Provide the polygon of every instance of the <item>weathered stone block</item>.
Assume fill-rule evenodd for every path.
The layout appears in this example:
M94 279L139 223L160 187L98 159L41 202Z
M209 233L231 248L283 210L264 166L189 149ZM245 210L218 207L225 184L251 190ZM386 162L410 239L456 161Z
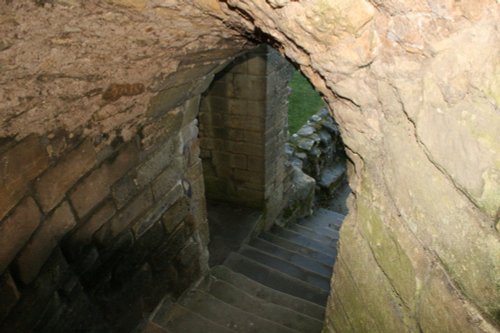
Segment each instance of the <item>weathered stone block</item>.
M229 153L221 151L216 151L212 151L212 162L216 165L227 165L233 168L246 169L247 167L247 156L242 154L233 153Z
M19 300L20 296L18 289L9 272L8 271L0 276L0 322L7 316L9 312L17 302Z
M228 103L230 99L222 97L212 96L208 98L203 99L203 107L202 111L204 115L217 114L223 116L228 112L229 108Z
M250 143L242 142L227 142L226 147L229 152L236 153L244 154L248 156L264 156L264 149L265 148L260 145Z
M94 233L113 217L116 213L116 209L112 201L108 201L103 205L86 221L80 224L67 238L64 242L64 248L66 253L68 253L71 260L76 260L79 256L84 248L91 243Z
M200 142L198 138L196 138L192 140L190 144L185 146L185 150L184 154L185 158L187 161L187 165L188 167L193 165L199 162L200 160L200 156L201 152L200 147Z
M102 226L95 234L94 238L100 246L108 246L112 239L114 238L124 230L131 225L131 223L145 212L153 203L153 195L150 187L149 186L144 189L144 191L134 198L125 208L120 211L107 223Z
M165 211L171 205L183 195L185 190L180 180L176 185L167 192L163 197L159 198L154 206L134 225L133 229L134 233L137 238L141 237L151 226L154 223L159 220Z
M45 262L49 257L53 250L64 235L72 229L76 223L68 203L64 201L54 212L51 217L44 221L40 228L36 232L30 241L22 251L16 261L16 265L21 279L24 283L28 284L33 281L36 276Z
M267 73L267 59L266 55L260 54L251 54L248 58L247 62L248 66L248 74L260 76L265 76Z
M0 225L0 273L3 272L14 258L18 252L28 241L40 222L41 214L37 206L32 198L28 197L19 204L10 217L3 221Z
M244 99L255 101L260 101L266 99L266 78L264 77L245 75L239 74L235 74L233 82L232 82L234 86L232 88L234 92L232 95L239 98Z
M176 183L178 183L181 177L181 171L176 168L168 168L162 172L152 183L153 197L154 195L155 200L160 200L161 197L175 186Z
M151 99L147 114L151 117L157 117L182 104L190 95L190 90L192 89L193 83L192 82L174 87L168 88L159 92L158 94Z
M233 115L229 115L231 116L226 117L225 122L226 126L230 128L242 130L259 131L261 132L265 130L265 122L262 118L254 116L249 117L245 116Z
M56 165L45 172L38 180L35 187L37 192L40 203L44 212L48 212L60 202L65 194L76 181L84 175L89 170L94 166L96 159L95 151L91 143L88 139L76 149L71 152L66 156Z
M190 123L194 120L196 119L200 110L200 104L201 96L195 96L186 102L184 108L182 126L184 126Z
M48 165L49 159L45 148L41 143L39 138L33 135L28 137L18 144L6 152L0 155L0 164L1 168L0 177L0 219L4 217L8 212L23 196L27 189L28 183L42 172Z
M249 142L251 142L255 144L264 144L265 140L264 133L263 135L262 131L253 131L245 129L243 133L244 133L243 138L244 136L244 141Z
M146 161L137 168L137 176L136 181L139 187L141 187L149 183L163 171L169 164L173 162L176 152L178 148L177 146L178 142L172 139L165 142L154 152L151 155Z
M88 212L109 195L110 191L110 186L121 177L136 163L138 156L138 150L135 144L131 143L109 161L109 160L102 164L99 168L95 170L78 184L75 190L70 197L72 203L80 218L85 216Z
M186 216L189 212L189 207L190 207L188 199L184 197L178 200L162 215L161 219L167 233L167 234L171 234L175 230L177 226Z

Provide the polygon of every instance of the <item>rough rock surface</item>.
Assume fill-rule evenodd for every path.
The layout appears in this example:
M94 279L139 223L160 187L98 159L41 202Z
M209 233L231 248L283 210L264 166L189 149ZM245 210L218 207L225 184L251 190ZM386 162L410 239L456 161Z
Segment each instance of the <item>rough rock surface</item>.
M178 87L169 94L173 106L187 98L186 91L199 88L192 84L210 70L202 70L204 58L196 55L198 51L214 50L209 60L220 59L221 64L243 49L246 43L240 35L269 42L298 65L327 100L339 125L351 165L349 169L350 185L354 193L350 213L341 231L339 252L327 314L326 331L351 332L497 332L500 326L500 147L498 137L500 130L500 3L494 0L431 1L353 0L272 1L258 0L126 0L96 1L52 0L40 1L5 1L0 7L0 137L24 138L31 133L46 134L61 128L86 136L110 138L117 135L130 139L155 105L153 97L166 87Z
M227 11L235 21L242 20L241 11L253 19L245 21L248 30L258 29L273 37L281 50L298 64L327 99L339 124L351 164L350 183L357 199L351 203L352 211L342 231L340 250L340 264L336 268L327 326L331 331L351 331L496 331L499 323L500 241L495 226L499 218L500 188L499 176L500 154L497 137L500 132L499 94L500 6L496 1L471 2L423 1L328 1L292 2L274 11L263 1L230 1Z
M205 59L197 53L214 50L213 60L219 58L224 63L230 54L240 52L245 41L234 32L226 28L221 21L203 12L203 7L211 4L196 5L196 1L137 1L129 0L95 1L52 0L42 1L23 0L14 2L8 1L0 7L0 61L1 67L0 113L2 118L0 136L15 136L18 140L31 133L44 134L63 128L69 132L82 133L86 136L113 132L130 139L144 119L151 97L166 86L176 86L197 75L189 71L203 64ZM170 75L177 71L179 76Z

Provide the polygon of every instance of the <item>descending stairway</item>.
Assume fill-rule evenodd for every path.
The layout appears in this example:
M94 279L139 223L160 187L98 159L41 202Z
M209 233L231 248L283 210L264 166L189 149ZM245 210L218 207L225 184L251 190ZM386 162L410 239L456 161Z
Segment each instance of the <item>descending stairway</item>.
M158 307L144 328L142 333L200 333L251 332L282 333L303 332L312 333L321 331L323 323L324 310L329 292L331 274L336 255L336 246L339 231L344 215L325 209L320 209L312 216L302 220L285 228L276 226L242 246L238 252L233 252L228 256L223 265L213 267L205 278L196 286L187 291L176 303L165 299Z

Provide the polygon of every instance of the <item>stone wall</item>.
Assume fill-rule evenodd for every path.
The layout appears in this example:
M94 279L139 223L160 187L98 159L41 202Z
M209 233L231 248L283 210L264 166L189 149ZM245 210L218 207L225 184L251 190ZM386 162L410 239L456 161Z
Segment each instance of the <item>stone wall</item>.
M499 101L500 8L497 0L463 1L319 0L306 1L270 0L176 0L42 1L4 1L0 7L0 87L1 141L0 232L3 270L0 282L1 331L30 331L45 316L46 329L67 323L113 322L113 318L127 318L111 311L101 316L92 312L105 307L127 285L113 269L126 261L116 260L114 265L102 264L102 275L95 274L105 287L116 275L115 289L93 294L84 279L73 278L78 268L64 244L79 227L106 220L105 211L90 221L100 207L93 192L76 207L78 188L85 188L86 177L104 177L105 189L138 170L170 138L181 138L179 118L187 102L209 86L204 78L248 45L246 38L267 42L297 64L327 100L340 129L350 163L348 169L350 186L354 193L348 217L342 229L325 330L335 332L499 332L500 223L499 218ZM89 252L88 263L114 251L106 246L110 236L115 249L141 243L136 233L134 215L124 215L125 224L106 222L100 239L92 239L95 249ZM156 199L152 188L137 194L137 210L142 208ZM116 204L112 188L105 196L113 200L109 213L127 211ZM151 272L148 258L135 274ZM181 181L183 197L196 193ZM126 158L133 149L139 150L134 164ZM196 233L202 245L204 232L201 228ZM202 209L191 200L188 209ZM23 265L31 260L37 263L34 268ZM184 169L187 183L194 180ZM47 188L46 195L39 196L42 186Z
M61 132L55 137L28 136L20 142L4 144L0 160L4 167L0 192L3 219L0 228L0 268L2 272L0 326L1 332L52 331L70 331L76 324L86 331L93 329L110 330L129 330L141 317L143 312L151 310L165 293L178 294L198 277L206 268L206 246L208 242L203 181L197 134L197 113L199 96L157 119L163 126L155 132L154 144L151 137L135 138L125 143L116 139L111 146L97 147L90 139L72 138Z
M208 50L184 57L179 71L166 76L161 74L147 88L157 94L151 99L142 124L129 139L115 133L111 141L107 134L87 137L80 131L69 133L62 129L46 135L30 135L19 141L7 139L1 143L0 162L2 166L0 194L0 272L0 332L62 332L71 330L75 325L86 331L129 331L166 295L176 297L205 272L208 266L208 228L206 218L204 179L198 134L198 119L201 95L210 85L216 73L227 66L239 52ZM240 78L244 89L222 101L228 104L217 109L210 117L221 117L223 126L217 119L207 117L207 103L211 111L221 106L220 99L213 91L222 81L215 81L199 117L204 133L232 133L232 138L246 137L246 141L225 139L220 147L231 148L245 156L244 165L217 165L232 168L231 180L239 173L242 181L260 181L260 207L270 216L276 216L284 203L270 199L271 193L283 193L284 142L286 138L287 82L291 66L277 53L264 45L244 56L239 72L230 75ZM135 99L134 85L121 84L111 86L102 93L102 99L112 103L122 98ZM213 158L205 163L221 162L219 157L230 152L215 149L204 155ZM238 188L238 194L244 194L246 205L255 203L244 189ZM209 139L219 144L222 137L207 138L202 134L201 141L205 148ZM232 106L236 102L244 103L247 107L237 108Z
M295 133L290 136L285 147L287 159L286 163L287 175L284 184L286 188L285 196L287 203L280 216L278 223L285 224L296 221L297 219L311 215L316 207L331 201L332 195L345 177L345 154L338 127L326 108L315 114Z
M225 67L243 49L208 49L185 55L176 72L166 75L160 72L147 88L140 84L111 84L98 95L105 109L121 108L124 104L136 104L146 88L154 94L140 122L132 131L91 134L87 128L78 127L71 132L61 128L42 135L19 135L20 139L5 137L0 144L0 332L67 332L77 327L84 331L129 331L166 295L177 296L205 272L208 266L208 239L203 176L198 137L198 113L201 94L210 84L216 72Z
M345 170L345 153L339 130L337 125L326 108L321 110L310 118L300 129L289 138L287 146L287 153L289 162L293 165L298 167L306 174L313 178L316 183L316 199L319 201L329 200L344 178Z
M212 84L202 98L199 117L200 123L200 140L207 199L223 201L262 209L266 214L266 218L269 223L278 215L283 207L285 164L284 148L287 137L288 85L293 68L289 62L267 45L263 45L238 58L223 71L216 76Z

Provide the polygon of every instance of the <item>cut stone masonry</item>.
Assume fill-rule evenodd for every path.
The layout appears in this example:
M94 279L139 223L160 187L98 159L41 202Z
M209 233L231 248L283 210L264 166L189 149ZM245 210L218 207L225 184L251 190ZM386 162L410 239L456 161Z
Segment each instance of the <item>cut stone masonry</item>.
M349 202L350 211L341 229L324 330L328 332L496 332L500 330L499 304L500 248L500 148L498 144L500 91L500 5L497 0L425 1L313 0L309 1L191 0L128 0L48 1L18 0L0 4L0 325L0 332L65 332L79 326L83 331L126 331L155 307L161 294L177 295L207 270L208 227L206 223L205 193L196 118L200 107L200 95L209 88L214 76L236 58L255 46L254 41L267 43L299 67L325 99L340 128L348 159L349 184L354 193ZM264 168L257 157L274 156L274 150L259 151L261 140L249 130L244 133L254 142L232 146L231 154L249 149L246 165L257 168L237 175L243 179L269 169L264 182L281 176L280 165ZM276 119L277 128L267 131L262 141L278 146L282 124ZM264 198L281 197L280 182L264 190ZM244 158L228 158L238 168L245 165ZM248 124L234 114L234 125ZM249 128L260 126L259 121L248 121ZM270 94L262 90L247 97Z

